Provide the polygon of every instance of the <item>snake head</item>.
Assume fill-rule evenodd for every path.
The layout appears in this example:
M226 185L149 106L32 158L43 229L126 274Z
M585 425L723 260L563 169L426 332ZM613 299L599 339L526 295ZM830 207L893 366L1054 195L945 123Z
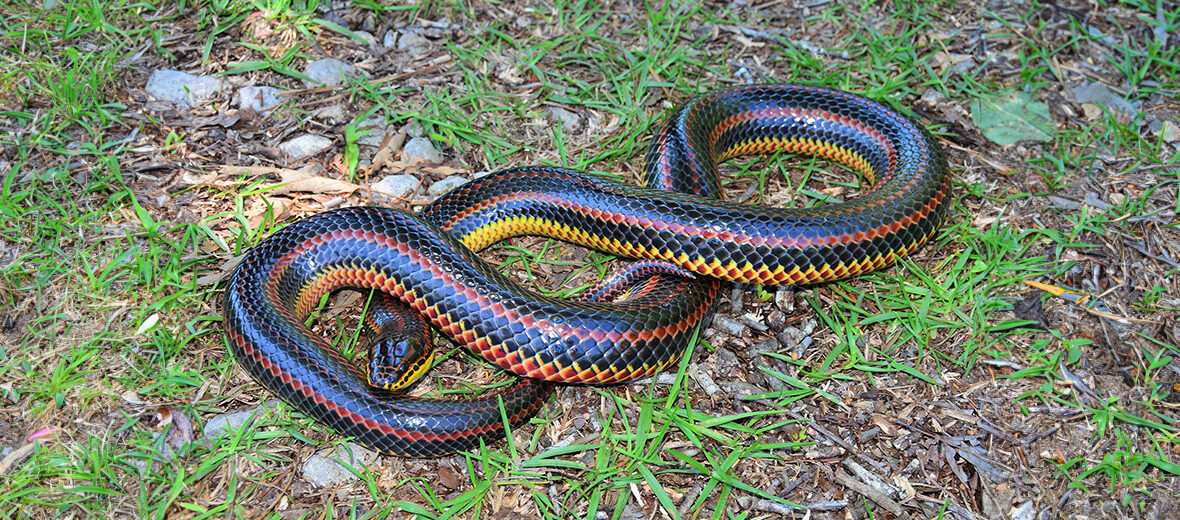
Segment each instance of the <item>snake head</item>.
M396 334L383 334L371 341L369 349L368 378L370 386L396 391L404 390L420 379L432 365L434 349L420 338L403 336Z

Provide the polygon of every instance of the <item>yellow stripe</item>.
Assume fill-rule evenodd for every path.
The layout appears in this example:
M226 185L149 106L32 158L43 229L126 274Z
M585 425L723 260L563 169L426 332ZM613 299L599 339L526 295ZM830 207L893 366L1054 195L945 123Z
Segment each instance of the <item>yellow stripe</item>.
M811 155L834 161L850 168L864 176L866 183L871 184L876 182L877 174L869 163L862 155L851 149L840 146L835 143L795 137L783 138L754 137L743 141L736 142L720 154L717 161L719 163L734 157L745 155L765 155L782 152Z

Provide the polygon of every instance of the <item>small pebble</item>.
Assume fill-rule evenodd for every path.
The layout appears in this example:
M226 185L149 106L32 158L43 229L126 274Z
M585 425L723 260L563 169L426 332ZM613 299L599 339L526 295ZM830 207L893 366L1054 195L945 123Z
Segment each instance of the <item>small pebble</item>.
M1104 201L1094 192L1087 192L1084 203L1089 206L1101 211L1105 211L1109 209L1109 205Z
M739 399L743 399L751 396L769 393L769 390L757 386L753 384L742 381L728 381L722 383L721 387L727 394Z
M374 35L367 31L363 30L355 31L353 33L357 36L367 44L371 46L376 44L376 39Z
M276 88L268 86L249 86L241 88L238 92L238 104L239 110L251 110L257 112L266 112L282 102L283 98L279 95L282 91Z
M700 385L707 395L714 395L721 391L719 387L709 375L706 371L700 369L699 365L695 363L691 363L688 368L689 375Z
M794 334L789 332L790 329L799 330L792 327L788 327L783 331L776 335L776 339L783 348L788 351L794 350L798 342Z
M780 287L778 291L776 291L774 299L775 305L777 307L784 313L789 313L793 311L795 306L795 290L790 287Z
M403 160L407 163L413 165L436 165L443 162L443 156L434 146L432 142L427 138L421 137L416 137L409 140L405 145L403 149Z
M334 125L348 120L349 116L342 105L338 104L332 104L318 109L313 112L313 117L318 120L326 122Z
M262 405L250 410L240 412L224 413L213 417L205 423L203 430L205 436L211 438L216 438L222 435L230 433L240 429L245 425L262 416L267 410L271 410L278 406L279 401L273 399L267 401Z
M383 202L391 202L394 200L407 200L421 184L419 180L416 176L400 174L387 176L372 185L371 188L373 190L375 198Z
M430 41L417 31L412 30L404 33L398 38L397 45L397 50L408 51L417 54L426 51L430 45Z
M427 191L428 195L436 197L443 195L464 184L469 181L467 179L461 176L452 176L435 183L430 186Z
M1049 201L1055 208L1067 211L1075 211L1081 208L1081 204L1075 201L1054 195L1051 195L1047 197Z
M322 136L306 134L290 140L279 145L280 149L289 156L294 159L302 159L322 152L332 147L332 140Z
M765 332L770 328L763 323L758 316L748 313L741 317L740 321L746 325L760 332Z
M1140 113L1133 103L1128 102L1122 95L1115 92L1104 84L1095 82L1086 82L1085 84L1072 88L1072 92L1077 100L1081 103L1086 104L1099 105L1113 111L1132 117L1136 116Z
M188 107L202 104L212 98L214 94L220 90L222 83L220 79L210 76L195 76L184 72L173 70L157 70L150 75L145 86L146 92L154 98L171 102L181 107Z
M211 438L216 438L226 434L230 434L240 429L246 424L250 422L257 416L263 413L260 407L253 410L218 415L210 419L204 426L203 431L205 436Z
M363 135L357 138L356 142L358 145L376 148L380 146L385 140L386 135L390 136L391 140L396 133L392 128L378 129L366 129Z
M1171 121L1163 121L1160 131L1160 136L1162 140L1168 143L1174 143L1180 140L1180 126Z
M570 111L560 107L549 107L549 113L556 121L560 123L564 133L568 134L574 132L580 126L581 118L576 114Z
M402 128L409 137L425 137L426 131L421 122L415 119L404 125Z
M716 314L713 319L713 325L721 331L731 336L740 337L746 328L746 325L724 314Z
M675 373L663 372L656 375L655 380L657 384L671 385L676 383L677 379L677 374Z
M313 455L304 463L302 470L304 478L313 484L322 487L331 487L345 482L360 479L354 473L344 466L343 462L355 469L357 469L375 460L377 453L354 443L350 443L346 446L338 446L334 449Z
M347 77L368 76L361 69L332 58L326 58L309 63L303 72L311 79L303 81L306 87L333 86L342 84Z

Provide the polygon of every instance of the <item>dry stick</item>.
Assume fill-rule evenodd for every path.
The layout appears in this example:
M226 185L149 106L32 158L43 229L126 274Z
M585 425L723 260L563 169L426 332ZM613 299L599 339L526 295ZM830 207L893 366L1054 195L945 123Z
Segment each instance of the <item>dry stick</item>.
M945 507L946 511L962 517L968 520L976 520L978 517L970 510L964 507L949 503L946 501L918 494L916 497L919 500L935 504L941 507Z
M900 516L903 512L901 505L887 496L870 486L850 475L842 469L838 469L834 473L835 477L840 483L883 507L895 516Z
M945 140L940 140L943 146L964 152L987 164L997 171L1000 172L1006 172L1011 171L1014 169L1002 164L989 159L985 157L977 151L962 147Z
M704 481L698 481L683 497L681 504L678 508L678 512L682 517L687 515L692 505L697 499L703 490L704 485Z
M313 99L298 103L292 106L292 108L305 108L309 106L326 104L341 100L344 97L341 93L321 99Z
M368 83L374 86L389 82L401 81L415 76L433 73L440 71L443 65L452 61L451 55L443 55L433 59L425 66L421 69L384 77ZM287 97L308 94L324 93L343 89L348 86L343 84L341 85L325 86L290 90L278 93L278 96Z
M879 469L886 469L886 465L867 456L855 449L844 440L820 425L814 420L810 420L810 426L833 442L837 444L859 459L872 466ZM788 410L782 410L789 416L797 420L807 422L807 419L792 411Z

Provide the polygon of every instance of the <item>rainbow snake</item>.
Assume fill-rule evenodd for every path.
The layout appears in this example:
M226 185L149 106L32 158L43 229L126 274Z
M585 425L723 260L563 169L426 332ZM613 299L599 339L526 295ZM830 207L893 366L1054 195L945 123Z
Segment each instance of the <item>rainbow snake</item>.
M652 143L645 159L644 188L558 168L526 167L505 170L471 181L433 202L418 215L383 208L359 207L329 211L289 224L250 250L231 276L224 294L225 329L234 358L258 381L300 411L383 453L421 457L447 455L504 434L503 417L513 426L527 421L544 403L555 382L609 384L644 378L678 361L698 324L709 315L723 281L773 285L818 283L878 270L915 251L937 231L950 202L951 181L942 149L921 125L875 102L848 93L800 86L770 85L721 90L696 97L674 111ZM745 206L721 200L717 164L735 156L780 152L814 155L859 171L873 186L860 197L844 202L797 209ZM652 260L609 279L581 300L559 300L529 292L477 257L475 252L506 238L523 235L547 236L625 257ZM374 321L390 322L410 339L392 337L373 349L374 369L358 368L303 324L324 295L343 287L376 289ZM414 398L398 391L430 366L428 322L453 341L520 378L492 395L456 400ZM407 367L384 372L380 365L404 360Z

